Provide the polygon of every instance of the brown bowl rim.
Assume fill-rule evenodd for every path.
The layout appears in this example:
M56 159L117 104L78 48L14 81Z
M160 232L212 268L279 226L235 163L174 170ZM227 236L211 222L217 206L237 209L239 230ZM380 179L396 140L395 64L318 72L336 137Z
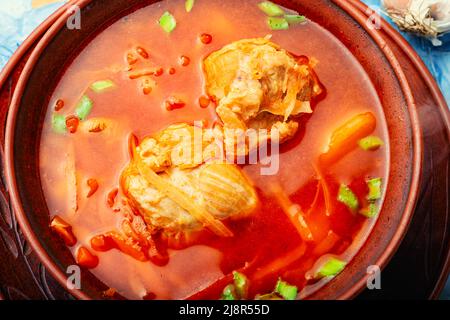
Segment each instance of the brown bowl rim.
M413 62L423 79L424 79L434 98L437 102L446 125L447 130L450 134L450 110L447 102L441 90L430 71L426 66L420 56L403 36L389 23L385 19L381 19L381 26L383 31L385 32L399 44L401 48ZM371 8L359 0L347 0L356 8L362 12L364 12Z
M8 113L5 135L5 170L9 193L16 218L23 233L38 257L53 277L71 294L78 299L85 300L91 300L91 298L80 289L67 287L67 277L48 254L41 244L40 241L34 232L27 218L22 206L16 183L15 174L13 149L14 131L14 126L21 96L28 80L29 75L40 56L54 36L60 29L71 15L70 8L75 5L82 8L92 0L71 0L53 15L49 18L50 22L46 22L27 39L27 43L24 46L23 53L31 46L33 42L37 40L41 32L45 32L33 50L24 68L16 85ZM44 29L47 25L47 30Z
M21 97L28 80L29 75L38 60L40 55L62 26L70 15L70 7L75 5L82 8L94 0L71 0L47 20L27 40L31 44L23 46L29 48L33 42L37 40L39 32L47 26L51 25L33 50L21 74L12 98L6 126L5 157L5 173L12 204L19 224L25 236L29 241L31 246L52 276L72 294L78 299L91 300L90 296L78 289L66 288L67 277L46 252L32 228L22 207L16 183L14 164L13 146L15 122ZM413 149L413 167L411 185L408 196L408 200L398 227L388 246L376 263L380 268L384 268L396 251L408 229L417 200L423 154L422 141L422 135L419 124L418 116L416 112L414 99L407 80L396 57L386 43L378 30L369 29L365 24L366 16L345 0L331 0L336 4L363 27L382 51L389 62L398 79L405 97L411 121ZM336 298L340 300L353 298L362 290L368 276L366 275L354 284L347 292ZM11 67L18 58L14 58L10 63Z
M384 268L396 252L402 241L407 231L412 219L413 214L419 194L419 187L422 174L421 170L422 166L423 158L422 130L421 130L414 97L406 76L402 69L400 64L395 55L389 46L385 41L379 30L371 28L367 25L367 16L346 0L331 0L343 10L347 12L371 37L382 51L389 62L398 79L406 100L411 122L413 150L412 178L407 200L406 205L403 211L403 215L395 233L391 239L383 254L378 259L374 264L380 267L381 271ZM347 291L336 299L342 300L354 298L359 293L363 290L365 284L370 275L366 274Z
M381 23L383 31L398 43L402 49L414 64L430 90L434 98L437 102L439 108L447 130L447 133L450 137L450 110L447 102L439 87L429 69L425 65L421 58L418 54L401 34L390 24L382 18ZM430 295L430 299L437 299L442 291L449 276L450 272L450 251L447 251L445 260L442 271L437 281L437 282ZM365 4L356 0L347 0L364 13L369 7Z

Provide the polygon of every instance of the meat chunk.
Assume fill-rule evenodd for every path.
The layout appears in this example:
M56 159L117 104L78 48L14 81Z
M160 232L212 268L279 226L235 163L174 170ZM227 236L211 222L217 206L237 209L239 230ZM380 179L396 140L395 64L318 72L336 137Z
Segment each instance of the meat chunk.
M122 174L122 185L125 195L130 199L132 204L144 217L146 222L155 229L164 229L170 233L175 232L181 232L185 230L193 230L201 228L201 223L192 216L183 208L150 183L138 170L135 166L129 165ZM194 196L192 200L198 202L198 194L194 194L195 190L190 185L189 180L192 173L184 173L179 169L174 169L167 173L160 173L161 177L173 183L179 188L186 192L190 192Z
M225 129L234 129L245 130L250 128L257 129L267 129L269 133L273 129L281 129L279 138L281 142L291 138L297 130L298 125L294 117L304 113L312 113L310 102L322 90L309 64L296 59L290 54L265 38L258 38L254 39L247 39L234 42L211 54L204 61L204 69L206 81L206 92L218 101L216 111L223 123Z
M136 152L145 164L155 172L163 172L171 168L176 167L182 169L194 168L211 159L212 143L219 141L223 141L223 132L222 128L218 127L206 130L201 127L197 127L183 123L172 125L145 139L136 147Z
M130 145L133 158L121 175L121 185L123 192L133 207L142 214L147 224L155 231L161 231L168 237L179 238L206 228L221 236L232 236L231 232L221 221L229 219L239 219L252 215L258 203L257 196L252 184L236 165L220 162L205 162L201 155L199 160L194 161L194 156L184 157L185 161L174 160L173 153L177 154L178 148L185 147L183 152L194 154L194 145L188 137L196 128L185 124L180 124L168 128L151 137L146 138L138 145ZM209 138L203 138L204 143Z

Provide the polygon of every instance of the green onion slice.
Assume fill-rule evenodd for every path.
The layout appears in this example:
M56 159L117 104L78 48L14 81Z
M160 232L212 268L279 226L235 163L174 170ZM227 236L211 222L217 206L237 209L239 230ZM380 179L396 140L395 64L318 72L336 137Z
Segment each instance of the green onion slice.
M368 218L372 218L376 216L377 216L379 209L378 210L378 205L375 203L369 203L368 207L364 208L359 211L360 214Z
M347 206L351 211L356 212L359 207L359 202L357 197L347 185L341 184L338 193L338 201L339 201Z
M302 23L306 21L306 17L302 15L295 15L287 14L289 15L284 15L284 19L291 25L291 24L295 24Z
M367 196L367 200L372 201L373 201L377 200L381 198L381 189L382 179L380 178L372 178L374 179L370 179L366 182L369 189L369 192Z
M334 276L341 272L345 267L346 266L346 262L345 262L333 257L330 257L321 268L320 268L315 277L320 278Z
M367 151L373 151L379 149L382 145L383 147L384 143L379 137L375 136L368 136L358 141L358 145L364 150Z
M277 283L275 287L275 293L277 293L286 300L294 300L297 296L298 290L296 286L291 285L284 281L279 278Z
M234 284L236 291L237 295L242 299L246 299L247 298L249 283L248 278L243 274L236 271L234 271L233 274Z
M97 93L101 93L105 91L114 87L116 86L112 80L100 80L102 81L97 81L91 84L90 88L95 92Z
M269 27L273 30L287 30L289 27L289 25L286 19L284 18L273 17L269 17L268 19L268 23Z
M195 1L196 0L186 0L185 4L185 8L186 12L191 12L191 11L193 8Z
M235 289L234 285L230 284L231 285L227 285L224 289L221 296L221 300L237 300Z
M86 95L85 96L84 94L78 103L75 109L75 115L81 120L85 120L92 110L93 104L92 100Z
M173 31L175 28L177 24L177 23L174 17L170 12L167 11L163 13L159 20L159 24L165 32L169 33Z
M62 134L66 132L67 131L66 120L65 116L56 113L52 115L52 128L55 133Z
M280 16L284 15L284 11L277 5L269 1L263 1L258 4L258 6L263 12L269 16Z

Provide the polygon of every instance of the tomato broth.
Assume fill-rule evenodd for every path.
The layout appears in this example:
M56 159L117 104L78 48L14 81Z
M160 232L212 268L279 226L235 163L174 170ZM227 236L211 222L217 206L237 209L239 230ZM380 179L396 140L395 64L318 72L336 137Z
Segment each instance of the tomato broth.
M375 90L360 64L345 47L327 31L312 21L290 26L288 30L271 30L268 26L265 13L258 9L258 1L218 0L196 0L191 12L185 11L185 1L171 0L156 3L138 10L119 20L95 37L67 68L51 98L42 134L40 152L40 169L42 185L51 216L58 216L69 223L78 243L71 247L75 256L81 245L99 258L99 264L90 271L108 286L128 299L141 299L146 296L158 299L174 299L197 298L218 299L224 287L233 280L229 276L235 269L246 275L250 280L249 297L271 292L279 277L306 293L329 279L310 279L317 262L329 253L348 263L363 244L376 220L351 211L343 202L333 201L331 215L326 205L326 196L336 200L340 191L338 186L346 184L363 203L368 193L367 178L381 177L383 191L387 182L388 158L388 137L382 107ZM295 137L280 146L279 169L274 175L261 175L261 164L241 166L244 172L255 185L260 204L255 214L243 220L224 222L235 234L230 239L207 235L192 245L179 250L169 249L169 260L166 265L158 266L149 261L141 262L117 250L98 252L91 248L90 241L93 236L119 228L123 216L108 205L108 201L119 201L123 195L119 184L120 174L129 160L128 139L131 132L141 139L175 123L205 120L209 126L217 120L213 102L200 101L205 95L202 61L209 54L234 41L272 35L270 40L296 56L306 56L315 63L314 69L326 92L315 104L313 114L300 116L300 127ZM338 162L317 171L314 165L327 148L332 132L356 115L368 112L376 117L376 128L372 134L384 141L382 148L372 151L355 148ZM102 132L82 132L80 123L66 122L74 127L74 133L56 134L51 126L54 113L70 116L83 94L88 95L94 105L88 117L107 119L113 124ZM276 183L293 204L299 204L315 241L304 242L268 186ZM151 89L146 90L140 79L130 79L129 63L144 68L153 68ZM166 10L176 17L177 27L169 33L163 31L157 21ZM110 79L115 85L100 94L88 88L93 82ZM166 100L174 95L184 103L168 109ZM299 258L279 268L276 263L297 254ZM320 183L327 185L318 192Z

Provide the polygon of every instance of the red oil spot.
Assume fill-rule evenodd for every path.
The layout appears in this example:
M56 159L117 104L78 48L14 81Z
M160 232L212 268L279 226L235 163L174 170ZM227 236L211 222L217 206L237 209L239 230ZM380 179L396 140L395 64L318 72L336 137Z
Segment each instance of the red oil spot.
M200 39L203 44L210 44L212 41L212 36L210 34L204 33L202 35L201 33Z

